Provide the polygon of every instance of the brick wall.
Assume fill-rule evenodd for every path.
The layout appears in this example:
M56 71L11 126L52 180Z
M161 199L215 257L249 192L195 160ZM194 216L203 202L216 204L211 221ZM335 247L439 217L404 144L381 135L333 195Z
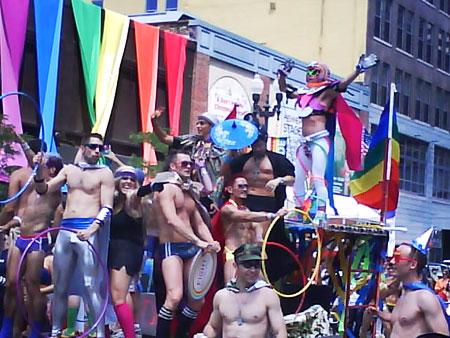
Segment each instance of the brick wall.
M209 73L209 69L210 57L207 55L199 53L196 53L195 56L193 74L192 88L189 131L192 133L195 133L195 125L198 115L206 111L208 106L208 93Z

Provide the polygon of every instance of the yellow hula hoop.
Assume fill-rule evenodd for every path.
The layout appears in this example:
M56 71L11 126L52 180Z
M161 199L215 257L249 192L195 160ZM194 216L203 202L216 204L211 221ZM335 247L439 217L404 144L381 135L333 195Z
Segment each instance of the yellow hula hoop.
M267 273L265 261L267 257L266 248L269 236L274 226L280 217L278 216L272 221L267 230L262 244L262 258L263 256L262 265L262 272L264 277L268 283L272 285L273 289L278 296L285 298L293 298L297 297L303 293L309 288L316 278L319 272L321 262L322 250L322 240L319 232L317 227L315 227L315 230L317 238L317 251L316 264L313 272L309 280L304 287L300 290L292 294L284 294L278 291L274 286L269 280ZM289 212L295 211L304 215L312 222L311 217L307 213L302 210L296 209L290 209Z

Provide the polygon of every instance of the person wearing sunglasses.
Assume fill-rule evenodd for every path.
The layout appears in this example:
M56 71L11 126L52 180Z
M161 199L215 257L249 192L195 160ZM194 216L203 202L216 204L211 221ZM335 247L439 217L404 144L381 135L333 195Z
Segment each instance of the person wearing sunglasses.
M283 208L274 213L263 211L251 211L244 205L248 192L248 186L247 179L242 175L234 175L230 180L226 190L230 197L215 216L212 221L213 234L214 238L224 238L220 245L223 246L223 257L224 281L226 282L235 277L236 271L236 266L234 263L234 258L233 251L243 244L250 243L262 243L264 228L260 223L266 223L278 216L282 217L288 212Z
M43 179L41 166L35 178L35 188L37 193L42 195L59 191L62 185L67 184L68 189L66 206L60 226L72 229L77 232L60 231L55 242L54 263L54 300L52 320L52 337L60 337L67 307L69 288L72 294L82 295L87 303L91 313L92 318L98 318L106 295L100 288L103 282L103 275L99 271L100 265L87 242L88 240L100 253L101 258L106 261L109 236L109 220L112 210L114 191L114 178L110 168L96 164L103 150L103 137L99 134L93 133L84 137L79 149L81 154L80 161L75 165L69 165L64 167L55 178L47 182ZM97 328L97 337L101 338L105 337L103 318ZM39 157L35 162L40 163Z
M392 312L381 311L374 307L368 308L371 315L379 316L382 320L390 322L392 326L391 338L427 336L432 338L434 334L438 334L449 336L449 318L446 314L445 310L446 306L435 293L422 282L421 272L425 268L427 261L427 250L413 241L411 244L407 243L403 243L396 248L394 252L393 257L389 260L388 273L392 276L396 278L402 283L403 291Z
M213 310L208 323L205 327L202 334L196 334L196 338L206 337L210 338L215 337L266 337L269 332L271 337L283 338L287 336L286 326L284 321L279 298L267 282L259 279L262 259L260 246L256 244L243 244L234 251L234 262L236 266L236 277L228 282L225 288L220 290L215 294L213 302Z
M163 176L166 183L162 191L154 192L154 209L160 232L159 238L162 263L162 274L166 290L166 296L163 306L159 309L156 337L161 338L166 338L170 336L170 328L174 313L178 307L183 296L186 300L178 319L176 337L187 337L191 326L203 304L203 299L196 299L188 293L184 292L187 280L183 277L187 276L194 257L200 250L211 249L217 252L221 250L218 242L214 240L205 221L205 210L201 211L202 206L198 200L196 185L190 180L193 164L189 152L180 150L169 154L165 168L166 172L158 174L156 178Z
M328 156L335 132L336 121L338 121L343 136L346 143L346 152L347 162L351 170L361 170L361 147L362 125L359 119L342 97L341 93L346 91L347 87L364 71L376 65L377 57L373 54L368 56L362 55L353 72L341 81L333 81L330 76L330 70L326 64L314 61L309 64L306 69L306 87L298 89L286 84L286 78L294 66L292 62L286 62L278 72L280 90L286 93L287 98L296 99L296 106L298 106L299 116L302 120L302 129L303 139L296 153L294 194L299 208L304 205L306 178L310 176L318 198L318 211L313 222L317 224L325 220L326 214L326 203L328 199L328 192L325 181L325 174L327 165L332 165L334 161L331 157L328 161ZM328 186L332 186L331 181Z
M47 234L33 242L34 237L49 227L55 218L55 211L61 202L61 191L55 191L44 196L40 196L35 189L36 184L31 184L17 200L8 204L5 208L12 208L13 213L11 219L0 217L0 235L18 226L19 234L14 244L9 249L4 301L0 306L4 307L4 314L2 328L0 332L0 337L12 337L18 325L14 325L14 318L18 313L16 289L17 268L21 257L26 248L30 245L24 260L20 279L24 278L28 299L28 316L33 325L33 329L30 337L35 338L40 337L44 318L42 311L46 301L45 297L40 291L40 277L45 255L50 250ZM63 167L62 157L55 153L46 153L42 158L42 166L41 170L42 180L47 182L57 175ZM14 195L25 183L29 178L33 169L29 167L16 170L11 174L9 186L9 194ZM38 153L40 149L33 149Z

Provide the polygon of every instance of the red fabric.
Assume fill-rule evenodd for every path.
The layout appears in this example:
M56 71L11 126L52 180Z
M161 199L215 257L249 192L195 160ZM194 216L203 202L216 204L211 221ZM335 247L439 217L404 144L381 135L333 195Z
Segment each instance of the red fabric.
M143 132L153 132L153 128L151 118L155 111L157 88L159 37L159 28L144 24L134 21L135 32L136 54L137 71L138 79L140 107L141 127ZM143 143L143 157L144 161L151 165L156 165L157 161L155 151L153 147L150 143Z
M358 116L354 112L339 93L335 101L335 106L337 113L337 118L346 146L346 159L350 170L361 170L361 142L363 126Z
M168 96L169 120L171 135L175 136L179 136L180 120L181 108L183 89L183 77L186 61L186 48L188 40L186 37L166 31L164 31L164 56L166 71L166 77Z
M235 104L232 110L229 114L225 119L225 120L232 119L236 119L237 117L237 108L238 104Z

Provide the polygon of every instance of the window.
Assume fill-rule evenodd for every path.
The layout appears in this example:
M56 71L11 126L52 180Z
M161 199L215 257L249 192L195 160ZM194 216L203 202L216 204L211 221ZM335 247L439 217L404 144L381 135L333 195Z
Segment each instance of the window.
M370 92L371 102L374 103L378 103L377 99L378 91L378 78L379 68L381 67L373 67L371 70L370 74L371 78Z
M417 56L418 58L423 60L424 58L424 38L425 32L424 34L425 26L425 20L422 18L420 18L419 22L418 41L418 45Z
M405 8L399 4L398 9L398 14L397 19L398 17L397 26L397 37L396 46L401 49L404 49L403 44L404 46L404 40L403 40L405 24Z
M376 3L375 15L374 36L375 36L389 43L390 38L389 31L390 31L391 11L392 4L392 0L377 0Z
M156 12L157 10L157 5L158 1L156 0L146 0L146 11L149 12Z
M437 57L437 61L436 63L437 67L443 69L444 61L444 39L445 33L443 30L439 30L438 35Z
M384 106L388 99L389 91L389 81L390 65L386 63L382 63L382 70L380 82L380 97L378 103L380 105Z
M448 14L450 14L450 1L448 0L440 0L439 3L439 9L444 12Z
M411 117L412 113L410 108L411 84L411 74L405 72L403 81L402 85L401 100L399 107L400 108L402 113L406 115Z
M401 111L400 108L400 93L402 93L403 89L403 71L399 69L396 69L395 72L395 77L394 81L396 86L397 92L397 93L395 96L395 105L397 108L399 113L404 114L405 116L405 112Z
M168 11L173 10L177 10L178 8L178 0L166 0L166 10Z
M420 79L416 79L416 86L415 91L416 93L415 98L416 96L415 103L415 113L414 118L420 120L421 114L421 106L423 91L422 93L423 87L423 80Z
M450 199L450 150L436 146L435 145L434 160L433 185L433 197L445 199Z
M449 73L450 73L450 33L446 32L445 44L444 67L443 71L444 70Z
M444 129L448 129L447 122L447 117L448 113L445 106L446 104L446 99L450 99L445 97L445 93L443 89L439 88L437 88L435 94L435 110L434 121L435 119L434 125L440 128Z
M425 60L426 62L431 64L432 63L432 59L433 41L433 26L432 24L428 22L427 24L426 39L426 47Z
M405 42L405 46L404 50L409 53L412 54L412 40L413 36L414 18L414 13L411 11L407 11L406 16L406 25Z
M372 68L371 77L371 102L381 106L385 105L388 99L389 91L390 85L389 87L390 77L390 65L387 63L382 63L380 66Z
M420 120L427 123L429 122L430 109L431 97L431 83L425 82L424 81L423 92L423 106L421 112L421 116Z
M399 168L400 174L400 188L403 190L424 195L426 159L426 155L428 144L425 142L400 134L400 164Z
M414 13L410 11L406 11L406 10L403 6L399 5L398 8L397 34L397 42L396 46L401 49L409 53L413 52L412 51L412 45L413 27Z

